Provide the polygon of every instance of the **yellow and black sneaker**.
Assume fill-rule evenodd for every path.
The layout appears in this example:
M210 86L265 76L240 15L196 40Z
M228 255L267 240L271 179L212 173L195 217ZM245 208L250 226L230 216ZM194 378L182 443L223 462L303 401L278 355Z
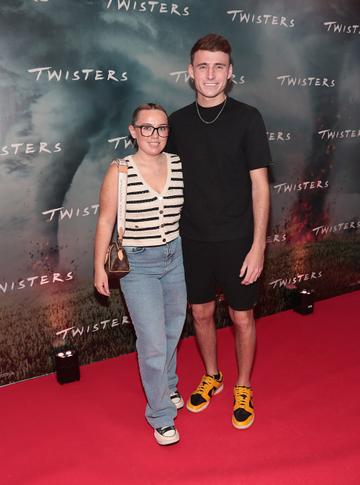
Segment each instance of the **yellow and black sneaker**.
M242 386L235 386L233 391L234 395L234 403L232 421L233 426L238 429L246 429L250 427L253 423L255 417L253 404L252 397L252 390L250 387Z
M191 395L186 405L187 409L192 412L196 413L201 411L207 408L209 404L212 397L223 390L223 375L220 371L219 374L213 376L207 375L203 375L201 382L195 391Z

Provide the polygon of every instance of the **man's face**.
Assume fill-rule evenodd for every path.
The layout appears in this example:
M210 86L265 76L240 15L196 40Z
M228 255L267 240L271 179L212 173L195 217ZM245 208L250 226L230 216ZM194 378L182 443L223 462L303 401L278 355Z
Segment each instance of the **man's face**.
M205 104L210 104L214 105L223 101L224 97L224 92L228 81L232 76L232 66L230 63L229 55L221 51L217 51L213 52L204 50L198 50L194 56L193 63L189 65L188 70L190 76L193 80L199 101Z

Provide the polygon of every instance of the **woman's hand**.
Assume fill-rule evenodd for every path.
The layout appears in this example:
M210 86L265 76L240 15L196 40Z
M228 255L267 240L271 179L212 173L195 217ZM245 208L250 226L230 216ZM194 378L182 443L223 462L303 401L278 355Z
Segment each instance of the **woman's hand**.
M108 277L106 273L104 268L98 269L100 270L95 271L94 280L94 285L97 291L101 294L105 296L110 296Z

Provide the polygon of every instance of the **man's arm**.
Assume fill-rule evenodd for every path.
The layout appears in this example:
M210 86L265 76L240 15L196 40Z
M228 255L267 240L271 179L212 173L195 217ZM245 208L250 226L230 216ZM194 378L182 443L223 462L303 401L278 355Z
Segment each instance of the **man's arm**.
M252 198L254 222L254 230L253 243L250 250L245 258L242 266L240 270L240 277L244 277L241 284L248 285L256 281L259 277L262 271L264 262L264 254L266 243L266 234L269 215L270 197L267 168L258 168L250 171L250 175L252 184Z

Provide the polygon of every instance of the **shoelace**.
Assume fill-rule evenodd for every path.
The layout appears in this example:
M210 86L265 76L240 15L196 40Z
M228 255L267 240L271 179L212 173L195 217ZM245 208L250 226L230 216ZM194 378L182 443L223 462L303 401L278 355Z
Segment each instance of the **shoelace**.
M235 387L234 393L236 404L239 407L245 407L247 398L251 399L250 398L250 389L247 389L243 387Z
M170 434L176 433L175 432L175 427L173 426L166 426L164 427L158 428L157 431L163 436L168 436L165 434L170 432Z
M206 392L212 387L212 383L214 379L210 376L204 376L201 383L200 384L197 388L195 392L195 394L197 393L202 394L200 393Z

